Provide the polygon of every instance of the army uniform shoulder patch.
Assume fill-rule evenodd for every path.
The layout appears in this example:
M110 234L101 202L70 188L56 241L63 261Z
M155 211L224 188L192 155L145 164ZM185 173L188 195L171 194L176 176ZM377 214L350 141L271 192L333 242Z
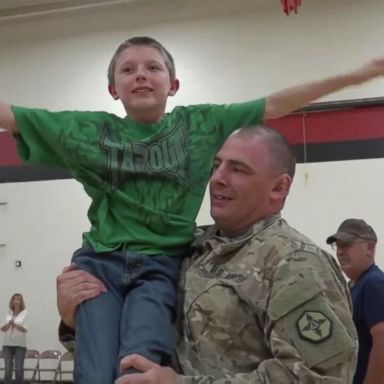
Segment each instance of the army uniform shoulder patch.
M330 338L332 334L332 321L320 311L305 311L299 318L296 323L296 324L300 338L316 344L321 343Z

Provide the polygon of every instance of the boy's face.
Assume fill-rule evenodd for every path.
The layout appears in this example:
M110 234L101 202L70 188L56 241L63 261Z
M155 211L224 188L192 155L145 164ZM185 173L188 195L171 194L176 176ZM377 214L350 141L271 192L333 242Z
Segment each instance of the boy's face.
M164 58L158 50L149 46L133 46L124 50L116 61L115 74L115 85L109 85L109 92L115 100L120 99L123 104L128 115L133 119L140 122L146 122L150 123L158 121L163 117L166 105L167 97L175 95L179 87L179 83L177 79L171 81L168 69Z

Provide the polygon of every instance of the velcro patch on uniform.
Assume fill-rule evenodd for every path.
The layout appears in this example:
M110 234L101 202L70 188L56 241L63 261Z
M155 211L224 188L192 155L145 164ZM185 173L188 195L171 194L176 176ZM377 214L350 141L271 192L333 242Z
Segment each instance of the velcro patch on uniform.
M304 311L297 321L296 324L298 330L299 336L303 339L316 344L321 343L328 339L332 336L332 321L325 315L319 311Z
M281 279L283 281L276 289L271 299L270 305L268 310L268 314L272 320L277 320L291 312L305 303L311 301L325 289L324 284L318 277L311 267L307 267L301 272L290 279L287 275L284 276L285 280Z

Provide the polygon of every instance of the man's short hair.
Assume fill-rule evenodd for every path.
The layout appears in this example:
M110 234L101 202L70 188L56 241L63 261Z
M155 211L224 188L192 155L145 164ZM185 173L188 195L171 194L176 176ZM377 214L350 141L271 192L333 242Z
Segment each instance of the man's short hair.
M296 162L296 156L292 146L284 136L276 130L265 126L251 126L249 127L244 127L239 129L234 132L234 135L258 137L262 138L268 146L269 154L270 165L280 172L288 174L292 180L295 174Z

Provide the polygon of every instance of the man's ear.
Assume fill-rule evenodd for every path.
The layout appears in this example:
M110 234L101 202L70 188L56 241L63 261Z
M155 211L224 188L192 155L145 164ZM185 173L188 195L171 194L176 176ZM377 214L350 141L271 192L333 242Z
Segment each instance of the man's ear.
M109 86L108 84L108 90L110 94L113 98L114 100L118 100L119 98L119 97L116 91L116 87L115 86L110 84Z
M169 96L174 96L177 92L179 88L180 84L179 80L178 79L174 79L171 83L171 87L168 93Z
M374 260L375 254L376 243L373 241L368 241L367 244L368 251L368 255L370 259L370 260Z
M292 184L292 180L290 176L286 173L279 175L275 180L274 185L272 189L271 195L275 200L285 199L289 193L291 184Z

